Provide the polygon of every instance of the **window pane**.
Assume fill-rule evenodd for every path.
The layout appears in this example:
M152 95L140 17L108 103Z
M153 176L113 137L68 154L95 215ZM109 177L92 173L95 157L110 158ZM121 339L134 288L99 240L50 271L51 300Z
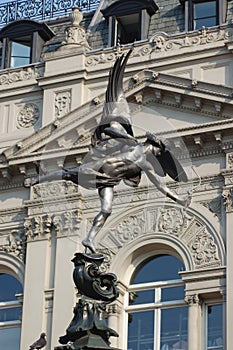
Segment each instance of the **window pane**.
M208 306L208 349L223 349L223 309L221 304L217 305Z
M217 25L217 14L216 1L208 1L206 2L194 3L193 12L194 10L194 29L200 29L204 26L206 27L210 27L216 25Z
M10 321L21 320L22 308L20 307L15 307L17 308L1 309L0 310L0 322L5 322Z
M160 348L171 349L188 350L187 335L188 319L188 307L181 307L178 308L165 309L161 311L161 341Z
M31 37L21 37L23 38L18 38L11 42L11 51L10 66L11 68L25 65L30 64L31 48Z
M1 349L8 350L19 350L20 346L20 329L19 327L15 327L13 328L0 328L0 329Z
M17 294L22 293L22 287L19 281L15 278L10 275L6 274L0 274L0 302L5 301L11 301L16 300L18 299L14 296Z
M206 18L216 16L216 0L215 1L211 1L196 3L194 5L194 19L199 18Z
M131 292L129 294L129 305L134 305L148 303L153 303L155 300L155 291L153 290L145 290L147 291L143 291Z
M184 299L184 286L179 286L181 287L164 288L162 290L162 301L182 300Z
M176 279L180 279L179 272L184 270L184 265L180 260L175 257L171 256L163 255L164 256L159 256L153 259L148 262L138 271L136 275L133 279L132 283L136 284L137 283L143 283L159 281L163 281Z
M154 313L153 311L149 311L147 312L143 312L133 313L129 314L128 335L128 350L153 350L154 344Z
M117 27L118 32L117 34L119 43L124 44L125 44L140 40L139 25L139 14L137 13L135 14L134 14L123 16L117 18L118 28Z

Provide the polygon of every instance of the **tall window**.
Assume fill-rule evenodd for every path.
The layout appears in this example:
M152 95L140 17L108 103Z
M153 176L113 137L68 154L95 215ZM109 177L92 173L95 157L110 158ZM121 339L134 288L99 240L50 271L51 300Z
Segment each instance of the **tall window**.
M214 26L218 24L218 12L217 3L219 3L215 0L211 1L193 1L193 28L194 30L199 29L201 29L203 26L208 27Z
M128 316L128 350L166 350L175 349L188 350L187 338L188 316L188 309L184 301L184 286L178 272L184 269L182 262L173 256L163 255L154 258L145 264L134 277L129 288L127 312Z
M207 323L206 327L207 331L207 347L206 345L207 350L223 350L223 340L224 336L223 331L223 308L222 304L218 304L214 305L207 305Z
M0 336L1 348L5 350L19 350L20 346L21 317L22 313L22 307L16 295L22 293L22 287L18 280L11 276L7 274L0 274Z

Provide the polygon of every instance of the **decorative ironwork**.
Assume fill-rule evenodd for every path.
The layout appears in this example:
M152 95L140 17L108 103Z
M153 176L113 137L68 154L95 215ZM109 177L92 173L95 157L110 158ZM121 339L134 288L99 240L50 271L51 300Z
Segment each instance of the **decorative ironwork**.
M19 1L13 1L6 3L0 4L0 27L1 27L10 22L17 20L23 19L27 19L44 20L58 17L67 15L71 12L73 7L78 7L84 12L92 11L97 9L100 0L21 0Z

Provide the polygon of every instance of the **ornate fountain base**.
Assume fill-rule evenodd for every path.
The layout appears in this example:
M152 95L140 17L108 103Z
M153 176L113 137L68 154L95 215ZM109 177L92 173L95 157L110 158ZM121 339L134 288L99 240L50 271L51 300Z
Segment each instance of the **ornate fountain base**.
M112 329L108 327L105 317L106 315L106 306L117 298L118 294L117 283L117 279L115 275L111 273L101 273L99 268L104 259L104 255L88 255L81 253L76 253L73 262L75 267L73 277L76 286L81 296L73 310L74 316L67 329L65 335L59 338L59 343L63 345L56 347L55 350L93 350L101 349L118 350L115 348L110 347L109 337L118 337L118 334Z

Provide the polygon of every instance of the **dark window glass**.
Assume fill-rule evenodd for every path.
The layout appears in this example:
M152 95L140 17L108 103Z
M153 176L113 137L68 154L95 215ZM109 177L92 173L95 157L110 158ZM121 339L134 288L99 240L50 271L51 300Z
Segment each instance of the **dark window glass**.
M207 349L223 349L223 309L222 304L218 304L220 305L214 305L208 306L208 335L208 345Z
M135 13L137 14L125 15L127 16L121 16L116 18L117 28L117 42L114 44L125 44L140 40L140 30L139 23L140 17L139 13Z
M149 303L154 303L155 301L155 292L153 288L152 290L140 291L134 292L130 292L129 295L129 305L135 305Z
M165 309L161 311L161 338L160 347L166 349L171 349L188 350L187 336L188 320L188 307L180 307L178 308L173 308Z
M181 287L177 287L163 288L162 291L162 299L160 300L164 301L181 300L183 300L185 296L184 290L184 286L179 286Z
M4 350L19 350L20 346L19 344L20 334L20 327L14 327L12 328L0 328L0 334L1 344L0 348Z
M163 255L155 258L148 262L138 271L136 275L133 279L131 283L134 284L139 283L143 283L161 281L180 279L179 272L184 270L184 266L182 262L175 257L171 256Z
M129 314L128 340L128 350L139 350L137 349L144 350L153 349L154 347L154 313L153 311L150 311L146 312L137 312Z
M203 26L208 27L214 26L218 24L217 17L217 7L216 0L215 1L195 2L193 4L193 14L194 28L192 29L201 29Z
M20 307L16 307L14 308L10 308L0 309L0 322L5 322L12 321L21 320L22 310L22 308Z
M18 299L14 296L17 294L23 293L22 292L22 287L19 281L15 278L10 275L6 274L0 274L0 302L7 301L11 301L16 300Z
M17 38L11 41L10 60L10 68L13 68L30 64L31 62L31 36L27 36L23 37Z

